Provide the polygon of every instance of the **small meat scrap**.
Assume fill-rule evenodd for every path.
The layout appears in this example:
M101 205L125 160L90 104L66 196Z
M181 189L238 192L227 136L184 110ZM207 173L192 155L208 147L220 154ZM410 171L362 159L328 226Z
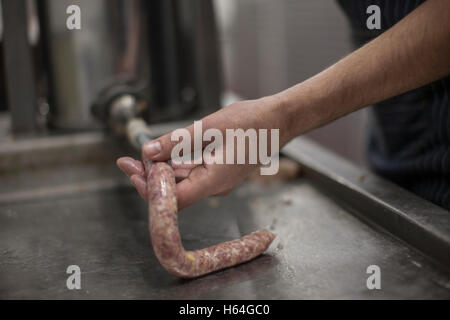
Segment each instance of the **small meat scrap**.
M283 195L282 199L281 200L282 203L287 206L291 205L293 201L291 197L286 195Z
M208 203L209 207L213 208L214 209L218 208L220 204L218 199L216 198L212 198L208 200Z
M276 175L261 175L259 168L252 172L248 179L250 182L254 182L263 185L277 184L286 181L291 181L296 179L301 173L301 165L297 162L291 159L282 157L279 161L279 169Z

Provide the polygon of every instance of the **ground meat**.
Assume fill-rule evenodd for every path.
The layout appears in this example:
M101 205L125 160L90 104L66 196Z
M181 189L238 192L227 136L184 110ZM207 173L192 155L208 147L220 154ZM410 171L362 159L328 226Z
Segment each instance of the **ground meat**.
M193 278L248 261L263 253L269 246L275 237L273 233L263 229L252 233L240 238L203 249L194 251L187 251L183 248L178 227L177 214L176 184L173 169L167 164L163 162L153 163L149 161L144 161L147 178L149 211L149 220L151 240L155 254L162 265L168 272L182 278Z

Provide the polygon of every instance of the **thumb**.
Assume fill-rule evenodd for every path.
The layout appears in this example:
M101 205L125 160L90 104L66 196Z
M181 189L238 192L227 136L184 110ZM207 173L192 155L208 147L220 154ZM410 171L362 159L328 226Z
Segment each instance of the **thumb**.
M173 142L171 138L174 131L172 132L162 136L157 139L150 141L144 144L142 148L142 159L148 159L154 161L166 161L171 159L171 155L172 149L180 142L176 138ZM192 141L193 137L193 125L183 128L188 131Z

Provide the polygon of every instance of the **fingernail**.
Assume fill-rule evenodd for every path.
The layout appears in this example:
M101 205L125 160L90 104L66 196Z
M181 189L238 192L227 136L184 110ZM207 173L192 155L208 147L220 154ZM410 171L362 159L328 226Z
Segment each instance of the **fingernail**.
M162 150L160 142L154 141L156 142L151 142L144 145L143 148L144 155L148 158L152 158L159 154L161 151Z

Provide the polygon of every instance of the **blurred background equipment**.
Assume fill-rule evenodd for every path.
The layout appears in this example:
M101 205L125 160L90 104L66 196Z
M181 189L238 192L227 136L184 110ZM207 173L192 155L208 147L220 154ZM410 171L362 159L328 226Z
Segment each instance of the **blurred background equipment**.
M47 129L63 132L96 129L108 122L109 108L113 101L123 95L133 95L140 106L140 114L149 123L179 119L197 118L219 108L221 91L219 54L212 3L205 0L188 1L184 0L154 1L128 0L77 0L5 1L3 5L4 28L3 33L3 46L7 92L13 134L30 134ZM78 5L81 9L81 29L69 30L66 23L69 15L65 10L71 5ZM38 117L43 115L45 122L38 124Z

